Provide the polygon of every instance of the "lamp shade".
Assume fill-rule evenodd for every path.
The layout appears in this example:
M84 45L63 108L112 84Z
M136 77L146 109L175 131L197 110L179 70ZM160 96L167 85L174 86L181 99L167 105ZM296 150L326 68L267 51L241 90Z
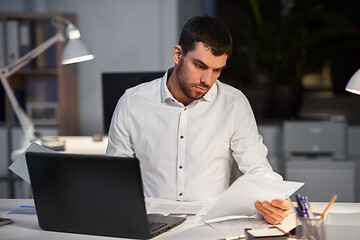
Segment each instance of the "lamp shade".
M85 61L90 60L94 58L94 55L92 55L80 39L69 39L66 44L63 51L62 60L62 64L68 64Z
M345 90L353 93L358 94L360 95L360 68L351 78L346 86Z

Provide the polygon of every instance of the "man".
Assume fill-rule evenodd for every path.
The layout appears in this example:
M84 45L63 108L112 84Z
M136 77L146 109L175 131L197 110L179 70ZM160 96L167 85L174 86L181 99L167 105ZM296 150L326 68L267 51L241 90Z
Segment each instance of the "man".
M203 201L216 198L229 187L230 172L234 159L243 173L266 176L271 179L282 180L281 176L274 173L266 157L267 151L257 130L256 122L249 104L242 92L217 80L222 70L226 67L226 63L232 51L232 39L226 27L216 19L208 17L196 17L189 20L183 28L179 43L173 49L174 68L168 70L162 78L139 85L126 91L119 101L115 110L109 132L108 155L123 156L135 156L140 160L145 196L184 201ZM271 202L256 202L255 206L268 222L274 224L280 223L288 214L289 204L286 200L275 200Z

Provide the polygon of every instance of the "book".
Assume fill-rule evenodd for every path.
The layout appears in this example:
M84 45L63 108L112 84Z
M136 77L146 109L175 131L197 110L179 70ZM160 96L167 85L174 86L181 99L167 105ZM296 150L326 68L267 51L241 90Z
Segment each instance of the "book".
M38 46L42 44L46 39L45 40L44 25L45 23L41 21L40 21L35 24L35 45ZM36 68L40 69L44 69L46 66L45 61L46 63L45 56L45 52L42 52L35 60L36 64Z
M23 21L19 21L19 51L20 57L24 56L26 54L31 51L34 47L34 37L32 29L32 25L30 21L22 20ZM34 66L34 61L32 61L22 67L25 69L33 68Z
M57 66L56 49L56 45L53 45L45 51L45 67L48 68L56 68ZM50 21L46 23L44 23L44 36L45 40L47 40L54 36L56 34L56 30L52 25Z
M17 60L19 57L19 45L18 26L18 21L14 20L10 20L6 22L7 40L7 64L10 64Z

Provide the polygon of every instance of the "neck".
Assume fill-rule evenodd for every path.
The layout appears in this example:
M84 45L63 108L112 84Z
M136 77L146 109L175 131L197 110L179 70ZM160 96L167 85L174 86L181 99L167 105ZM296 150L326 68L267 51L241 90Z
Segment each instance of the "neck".
M182 103L185 106L189 105L193 100L193 99L188 98L184 93L179 85L176 72L176 71L175 67L170 76L170 78L169 76L166 84L168 89L172 95L177 101Z

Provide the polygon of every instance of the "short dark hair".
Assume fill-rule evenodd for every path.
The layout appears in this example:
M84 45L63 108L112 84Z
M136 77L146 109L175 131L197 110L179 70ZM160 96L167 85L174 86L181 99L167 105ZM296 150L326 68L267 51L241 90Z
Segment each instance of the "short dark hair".
M184 26L182 30L179 42L179 44L183 49L185 56L188 51L194 50L196 42L200 42L210 49L212 54L215 56L221 56L225 54L230 57L233 48L231 35L226 26L221 22L217 19L207 16L197 16L190 19Z

